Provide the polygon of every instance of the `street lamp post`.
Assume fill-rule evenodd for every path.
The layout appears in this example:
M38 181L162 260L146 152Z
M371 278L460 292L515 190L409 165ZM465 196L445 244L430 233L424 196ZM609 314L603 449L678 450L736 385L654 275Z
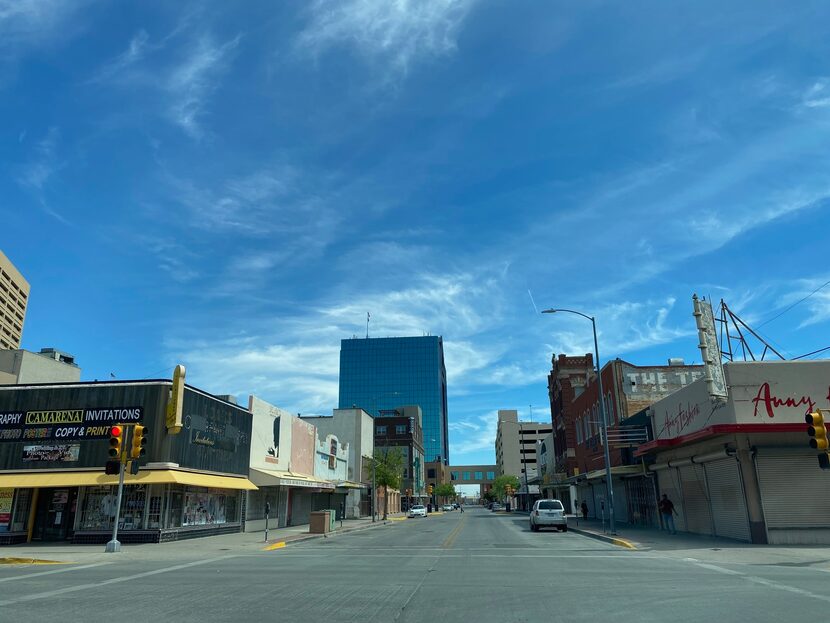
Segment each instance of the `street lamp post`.
M572 313L583 317L591 321L592 325L595 350L596 370L598 380L600 409L603 440L604 458L606 475L607 495L609 506L609 530L610 534L616 534L615 524L614 499L610 457L608 443L608 422L604 404L604 395L601 374L601 370L598 346L595 318L578 311L568 309L554 308L542 310L542 313L552 313L561 312Z

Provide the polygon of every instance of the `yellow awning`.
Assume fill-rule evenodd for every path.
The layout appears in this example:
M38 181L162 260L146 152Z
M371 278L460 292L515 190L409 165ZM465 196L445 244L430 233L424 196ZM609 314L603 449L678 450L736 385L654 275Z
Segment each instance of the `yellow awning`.
M321 480L309 475L295 473L287 471L250 468L249 473L250 480L258 486L283 486L323 488L334 488L333 484L327 481Z
M58 471L50 472L0 473L0 488L37 488L81 486L118 485L118 476L104 474L98 471ZM246 478L208 474L176 470L141 470L138 475L125 474L126 485L147 484L178 484L211 488L246 490L256 490L256 486Z
M338 488L359 489L365 488L368 486L362 484L349 481L338 482L337 485Z

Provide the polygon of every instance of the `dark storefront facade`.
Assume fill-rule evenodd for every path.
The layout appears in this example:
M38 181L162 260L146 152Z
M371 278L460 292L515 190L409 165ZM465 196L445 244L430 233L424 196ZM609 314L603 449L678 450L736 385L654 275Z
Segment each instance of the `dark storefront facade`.
M257 488L247 479L252 417L247 410L189 386L184 389L181 432L174 435L167 432L165 420L172 384L171 380L15 386L0 386L0 543L38 541L106 542L110 538L114 520L118 477L103 474L109 447L109 429L112 425L140 423L149 428L147 454L139 460L140 470L137 475L126 474L119 523L119 539L123 542L154 542L241 531L243 491Z

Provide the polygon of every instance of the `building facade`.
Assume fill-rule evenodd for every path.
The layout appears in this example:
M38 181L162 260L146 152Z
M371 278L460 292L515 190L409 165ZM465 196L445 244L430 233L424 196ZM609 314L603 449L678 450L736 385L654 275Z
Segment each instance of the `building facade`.
M382 410L394 409L397 405L418 405L423 413L424 447L425 456L430 461L440 460L448 464L449 459L446 370L444 362L443 343L441 336L406 337L346 339L341 341L339 388L339 409L362 408L376 418Z
M492 488L493 482L499 474L497 465L489 464L482 465L458 465L449 467L450 482L457 487L459 485L479 485L479 498L482 498L486 492Z
M30 291L30 285L22 275L0 249L0 349L19 349L21 345L22 335Z
M38 353L20 349L10 350L0 350L0 384L65 383L80 382L81 372L72 355L52 348L44 348Z
M830 498L825 493L830 485L830 471L820 469L816 451L809 447L805 415L820 409L830 409L830 360L806 361L733 362L723 366L729 394L726 400L710 397L704 379L700 379L656 403L649 410L655 438L637 449L637 455L654 463L648 468L654 482L655 495L667 494L678 512L677 529L695 533L720 536L756 543L785 544L830 544Z
M249 492L247 498L245 525L245 532L265 530L265 514L266 502L270 508L269 527L280 527L308 524L311 511L329 508L329 494L335 491L336 484L315 475L318 435L316 427L294 415L255 396L249 396L248 408L252 415L252 438L249 465L250 480L257 485L258 490Z
M333 434L348 447L349 452L347 474L340 486L350 488L346 501L346 518L357 518L371 515L371 488L372 484L371 461L374 454L374 419L362 409L335 409L332 416L302 416L303 420L317 427L318 435Z
M421 424L421 408L413 405L390 410L382 410L374 420L375 430L375 447L381 452L393 449L398 449L403 453L404 461L403 477L401 491L411 490L411 498L421 498L425 496L423 430ZM406 505L406 497L403 504Z
M614 483L615 517L618 521L654 525L657 520L656 503L650 483L633 454L632 448L649 438L650 424L642 411L663 398L703 377L703 366L687 366L680 360L673 360L666 366L637 366L616 358L602 367L603 403L609 427L609 454ZM599 389L591 356L571 357L561 355L552 360L553 366L549 380L554 435L555 471L547 475L547 487L570 508L575 501L587 504L590 517L608 516L608 507Z
M0 386L0 498L11 501L0 515L0 543L35 541L107 542L112 536L118 475L105 475L111 425L143 423L149 429L146 455L138 461L141 470L135 475L127 473L120 512L119 539L123 542L156 542L241 531L243 492L256 488L248 479L248 459L251 435L251 413L194 387L184 386L181 431L177 434L167 433L166 414L172 384L169 380Z
M530 469L537 472L537 442L553 431L550 423L542 422L519 421L517 410L498 410L497 436L495 441L497 470L499 474L506 474L518 476L520 482L524 482L525 470Z

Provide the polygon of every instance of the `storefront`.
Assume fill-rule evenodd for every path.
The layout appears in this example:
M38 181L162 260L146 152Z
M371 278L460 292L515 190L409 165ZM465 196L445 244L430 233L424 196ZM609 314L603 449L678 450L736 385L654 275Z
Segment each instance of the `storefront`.
M186 386L183 399L183 425L180 434L168 434L165 424L166 408L171 386L170 381L116 382L0 387L0 543L35 541L106 542L111 536L115 516L118 477L103 473L109 450L109 429L111 425L141 423L149 429L147 454L139 460L140 472L126 475L119 520L119 539L123 542L160 542L241 530L242 492L256 488L247 478L247 458L250 442L251 420L248 411L196 389Z
M726 400L710 398L703 379L652 405L651 414L656 439L640 447L636 454L653 456L654 464L649 468L656 478L659 494L665 493L677 510L676 524L679 530L757 543L788 544L830 543L830 498L822 494L830 485L830 473L819 468L816 451L809 449L804 415L819 409L830 408L830 361L732 362L724 366L729 395Z

